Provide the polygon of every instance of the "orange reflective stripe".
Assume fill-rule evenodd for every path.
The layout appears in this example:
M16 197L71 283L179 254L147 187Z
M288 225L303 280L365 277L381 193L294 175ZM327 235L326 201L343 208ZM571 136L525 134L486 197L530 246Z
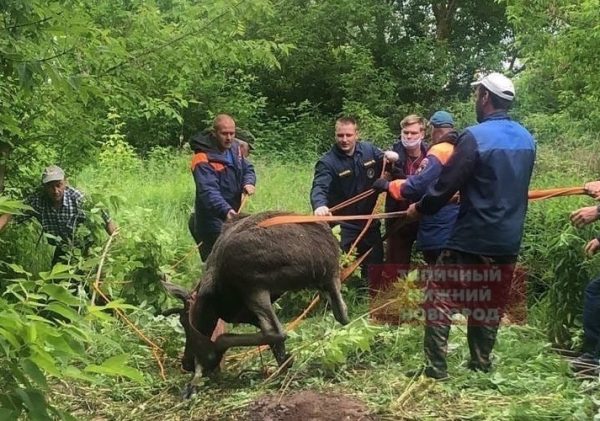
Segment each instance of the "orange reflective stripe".
M431 155L436 157L442 165L445 165L451 156L454 149L454 145L446 142L433 145L429 150L427 154Z
M397 179L399 180L394 180L389 183L388 192L394 199L399 201L403 199L401 191L402 186L405 182L407 180Z
M208 157L206 153L198 152L200 153L195 153L192 158L191 165L191 171L194 171L195 167L200 164L203 163L209 162Z
M199 153L194 154L191 162L191 171L194 171L195 167L200 164L206 163L210 163L210 164L216 172L217 171L222 171L225 169L225 165L221 163L215 162L210 162L207 154L202 152L197 152Z
M220 163L214 162L210 162L210 163L213 168L214 169L219 172L219 171L223 171L225 169L225 165Z

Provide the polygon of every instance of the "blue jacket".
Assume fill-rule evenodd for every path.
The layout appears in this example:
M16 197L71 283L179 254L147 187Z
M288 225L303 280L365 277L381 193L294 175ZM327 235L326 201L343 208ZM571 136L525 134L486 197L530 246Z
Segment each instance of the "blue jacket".
M332 207L350 198L371 188L374 180L381 176L383 161L383 152L370 142L358 141L353 155L349 156L345 154L335 145L316 163L314 177L310 197L313 210L322 206ZM337 212L338 215L361 215L370 214L373 210L377 200L377 195L375 194ZM341 225L364 225L364 220L350 223L344 223Z
M231 149L221 153L216 146L216 140L211 133L195 136L192 142L195 153L193 157L191 167L196 187L195 211L196 223L196 228L199 234L220 233L224 221L230 210L239 210L243 188L247 184L255 185L256 177L254 169L251 163L241 156L237 142L233 142Z
M435 183L452 155L458 134L453 130L430 148L415 175L407 176L406 180L395 180L390 183L388 198L392 200L405 200L409 202L418 202L427 191L428 187ZM443 248L450 236L458 214L459 206L454 203L448 203L433 215L424 215L419 222L419 229L417 235L417 248L421 250L433 250Z
M417 210L424 214L433 214L443 207L456 192L460 189L460 207L457 222L445 248L486 256L517 256L520 247L528 202L528 189L535 159L536 147L533 136L523 127L509 118L506 112L498 112L488 116L480 124L467 128L460 136L452 157L442 171L436 184L429 188L427 193L417 205Z

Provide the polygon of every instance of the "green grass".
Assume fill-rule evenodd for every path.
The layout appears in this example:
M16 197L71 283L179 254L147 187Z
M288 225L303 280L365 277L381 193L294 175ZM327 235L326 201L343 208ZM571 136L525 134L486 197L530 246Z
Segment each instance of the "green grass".
M189 379L178 371L178 355L183 346L183 335L176 318L153 317L142 310L133 315L139 326L166 351L167 381L162 381L150 352L127 328L117 322L105 332L106 341L88 350L99 361L117 352L132 355L129 364L145 372L145 384L140 384L124 379L107 378L95 385L55 379L50 395L53 402L79 419L238 419L247 404L263 394L306 389L337 391L358 397L384 419L420 419L535 420L590 419L595 412L592 397L600 398L598 381L581 383L570 376L567 364L551 351L542 324L532 319L532 326L502 328L495 351L496 370L488 375L468 372L464 366L468 351L464 330L460 326L453 329L449 359L451 380L441 383L406 377L403 373L422 364L422 328L418 326L370 326L358 320L349 327L341 328L334 320L323 305L287 341L297 359L289 372L268 381L262 363L273 369L274 363L269 352L241 361L234 359L241 351L233 349L220 379L202 384L198 398L182 402L178 392ZM72 180L82 190L121 197L121 203L112 213L123 234L115 246L115 253L119 250L119 241L129 241L146 229L156 233L163 248L160 264L176 273L178 282L191 285L200 277L201 267L187 228L187 218L194 201L194 186L188 167L189 156L183 154L143 163L116 176L111 168L89 167ZM308 196L311 184L313 164L268 164L258 159L256 166L259 181L256 195L250 198L244 211L253 212L270 209L282 209L305 213L310 211ZM569 210L591 201L581 198L566 198L531 204L522 260L538 272L552 267L549 255L536 254L561 223L565 226ZM541 148L533 186L539 188L580 185L582 180L591 179L591 161L574 160L567 166L554 150ZM280 312L287 321L308 303L311 294L302 293L282 300ZM355 320L368 309L357 292L345 290L352 316ZM49 255L41 255L33 248L22 251L20 258L31 267L43 267ZM549 213L555 214L556 227L544 219ZM17 232L27 232L29 241L35 234L21 226ZM533 315L541 318L542 309L534 306ZM182 258L184 263L173 267Z

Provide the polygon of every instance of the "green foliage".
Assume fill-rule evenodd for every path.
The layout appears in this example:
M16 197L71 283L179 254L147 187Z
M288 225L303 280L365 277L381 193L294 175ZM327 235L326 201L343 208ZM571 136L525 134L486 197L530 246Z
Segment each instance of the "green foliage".
M516 30L518 48L526 66L518 86L521 104L529 112L541 112L547 114L559 113L568 116L567 121L579 120L584 127L595 132L600 128L600 98L597 93L600 89L600 81L595 70L600 65L598 55L594 53L600 46L600 36L598 30L598 21L600 17L600 9L596 0L574 1L555 1L547 0L534 2L515 0L506 1L508 15Z
M0 284L3 293L0 299L0 363L0 387L3 391L0 401L0 410L10 418L16 418L25 411L29 419L42 420L54 418L71 419L68 415L50 405L45 396L48 392L48 377L75 379L91 382L98 382L101 378L87 373L96 373L119 377L125 376L137 381L143 381L141 374L126 365L128 358L110 359L99 365L90 364L85 347L97 339L91 323L96 318L82 315L87 307L84 297L75 295L71 282L79 280L77 275L73 274L68 266L58 265L50 272L40 274L40 280L35 280L20 265L2 265L2 276L8 281ZM15 277L5 278L10 272Z
M324 331L322 338L327 341L312 341L302 333L298 334L293 331L290 335L291 337L301 341L307 346L299 348L296 353L299 358L309 360L313 365L317 364L321 364L325 370L333 370L338 369L347 362L349 358L355 359L365 355L365 353L370 352L372 343L379 329L370 325L363 319L359 319L358 321L342 328L336 325L330 326ZM327 321L331 321L330 317Z

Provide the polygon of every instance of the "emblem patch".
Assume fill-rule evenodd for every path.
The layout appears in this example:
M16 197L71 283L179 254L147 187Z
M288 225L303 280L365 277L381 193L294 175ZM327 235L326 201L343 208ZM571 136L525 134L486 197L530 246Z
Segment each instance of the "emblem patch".
M375 169L373 168L369 168L366 173L367 177L370 179L374 178L375 174Z
M424 158L421 162L418 168L415 173L416 174L418 174L422 172L427 166L429 162L428 158Z

